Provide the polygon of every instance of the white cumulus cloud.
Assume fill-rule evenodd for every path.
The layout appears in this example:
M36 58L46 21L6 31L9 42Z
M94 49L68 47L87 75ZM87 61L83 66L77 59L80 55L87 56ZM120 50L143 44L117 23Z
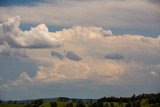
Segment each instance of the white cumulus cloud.
M112 34L113 33L109 30L103 30L102 28L94 27L79 27L81 26L74 27L70 29L63 29L62 31L58 32L49 32L47 27L43 24L41 24L35 27L36 28L31 28L31 30L27 31L23 31L19 29L20 17L18 16L14 17L9 18L5 23L0 24L0 42L2 45L4 41L5 42L8 43L11 47L28 48L43 48L54 47L58 47L62 45L64 40L80 39L84 39L88 38L88 39L105 37L106 36L111 36Z
M31 48L37 48L52 47L56 47L60 45L61 45L61 40L58 40L60 39L56 37L52 37L47 27L43 24L36 26L38 27L33 28L29 31L23 31L19 29L20 17L18 16L14 17L9 18L5 23L0 24L0 36L1 42L7 42L10 46L14 47Z

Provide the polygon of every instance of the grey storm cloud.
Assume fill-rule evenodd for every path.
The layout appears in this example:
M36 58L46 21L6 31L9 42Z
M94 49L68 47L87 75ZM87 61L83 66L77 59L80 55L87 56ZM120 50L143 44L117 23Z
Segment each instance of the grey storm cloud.
M74 53L70 51L67 51L66 53L66 57L71 60L77 61L81 60L81 57L80 57Z
M66 51L66 53L64 50L65 55L64 55L59 52L53 50L52 52L51 50L51 55L54 59L55 58L62 60L66 57L66 58L74 61L78 61L82 59L82 58L77 55L74 53L70 51Z
M109 54L104 57L107 59L123 59L125 57L123 55L116 53L112 53L114 54Z
M60 53L53 50L52 52L51 50L51 56L55 58L57 58L61 60L65 59L64 58L63 55L60 54Z

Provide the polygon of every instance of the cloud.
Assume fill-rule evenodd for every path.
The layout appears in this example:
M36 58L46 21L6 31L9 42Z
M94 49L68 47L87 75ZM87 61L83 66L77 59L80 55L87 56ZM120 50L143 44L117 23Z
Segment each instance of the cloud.
M158 73L154 71L150 71L150 75L154 77L156 77L160 75Z
M123 59L124 58L123 55L122 55L115 53L114 54L110 54L105 56L106 59Z
M14 59L24 59L28 58L28 57L25 52L24 50L13 49L6 43L2 44L4 45L0 45L0 59L9 59L7 58Z
M64 59L63 54L62 56L59 52L53 51L51 51L51 55L53 58L57 58L61 60L63 60Z
M74 53L70 51L64 51L64 54L66 55L63 55L60 53L56 51L51 51L51 55L53 58L57 58L61 60L62 60L66 57L67 58L74 61L78 61L82 59L77 55Z
M29 84L29 86L32 82L32 79L30 78L26 72L22 72L18 78L16 79L18 80L10 81L7 83L0 86L0 88L9 88L15 86L17 86L25 84Z
M0 6L5 6L3 7L10 6L33 6L43 2L45 0L24 0L26 1L22 0L6 0L8 1L4 0L1 0L0 2Z
M72 52L68 51L66 53L66 57L71 60L78 61L82 59L79 57L79 56Z
M106 30L106 31L101 28L95 27L77 27L79 26L69 29L63 29L62 31L58 32L49 32L47 27L43 24L41 24L35 27L36 28L31 28L31 30L27 31L23 31L19 29L20 17L16 16L17 17L12 17L8 19L9 20L1 24L0 25L0 34L1 34L0 38L0 42L4 42L8 43L11 47L26 48L42 48L57 47L62 46L64 40L75 39L84 39L88 38L88 39L105 37L106 36L111 36L112 34L113 33L109 30Z
M141 29L141 31L158 31L160 26L159 25L159 18L160 14L159 7L158 3L154 3L150 2L151 0L140 0L142 1L136 0L132 1L128 0L66 0L68 1L62 0L56 0L55 2L51 2L47 0L48 2L44 3L34 6L20 6L4 7L0 7L0 11L1 15L0 22L6 18L6 17L11 16L20 15L22 18L22 22L25 23L44 23L48 25L60 25L64 26L81 25L90 25L101 26L119 29ZM30 12L25 13L24 10ZM152 0L152 1L156 1L157 0Z
M67 79L67 77L63 74L59 74L61 73L54 72L51 70L47 70L44 66L40 66L37 72L36 73L36 74L33 78L34 81L36 82L41 81L46 83L51 82L51 83L54 82L63 81Z
M26 49L26 55L35 62L37 66L42 65L37 69L32 77L28 76L27 71L24 71L27 73L23 73L15 80L8 82L1 86L6 86L10 87L18 85L24 85L28 86L32 84L35 85L56 84L67 83L65 84L73 83L74 86L84 84L89 81L89 85L94 86L101 85L121 85L136 84L140 85L145 83L150 85L152 82L159 83L159 81L154 81L146 74L150 74L151 69L152 70L159 74L160 68L159 69L160 59L160 37L153 38L140 35L133 35L129 34L119 35L115 35L109 30L105 30L99 27L95 27L91 26L87 27L77 26L60 31L54 32L48 32L46 25L39 25L29 31L21 31L18 26L7 22L5 24L1 24L1 27L7 24L8 27L3 28L1 37L1 46L0 50L2 50L0 53L6 53L4 48L8 48L17 50ZM50 44L50 40L54 38L58 38L58 41L52 42ZM59 47L55 48L55 44L59 44ZM8 22L16 21L13 17L13 19ZM5 30L6 34L3 34ZM106 60L105 58L109 59L111 60ZM151 73L154 75L156 73Z
M158 0L148 0L148 1L156 4L159 5L160 1Z
M21 73L18 79L21 80L31 80L31 79L26 72L22 72L24 73Z
M82 41L90 39L104 38L105 37L114 35L112 33L112 31L108 30L104 30L100 27L93 27L95 26L87 27L80 26L76 26L68 29L62 29L62 31L59 31L51 34L59 36L61 39L65 40L69 40L74 41L72 40L78 41Z
M62 74L58 74L58 73L47 70L48 69L43 66L39 66L34 77L32 78L26 73L28 72L22 72L16 80L10 81L7 83L0 86L0 88L7 88L16 86L20 86L25 85L23 86L28 86L33 84L34 85L40 85L54 83L63 81L67 79L67 77L66 76Z
M50 34L47 27L43 24L36 26L38 27L33 28L29 31L24 31L24 32L19 29L20 17L16 16L17 17L12 17L8 19L9 20L1 24L0 25L0 32L1 36L0 37L3 42L7 42L11 47L28 48L39 48L52 47L56 47L60 45L61 45L61 40L58 39L60 38L52 37Z
M67 83L71 83L75 84L77 81L81 82L85 81L89 81L88 80L93 82L93 84L115 84L117 80L119 80L120 75L124 72L123 66L122 64L111 61L107 62L101 61L96 61L96 65L94 61L82 62L76 61L76 63L72 61L65 61L57 60L57 61L54 66L48 67L43 66L39 66L37 70L35 75L32 78L28 76L29 75L25 72L22 72L18 78L16 80L10 81L6 83L1 85L0 88L10 88L16 86L20 86L25 85L23 86L38 85L53 84Z

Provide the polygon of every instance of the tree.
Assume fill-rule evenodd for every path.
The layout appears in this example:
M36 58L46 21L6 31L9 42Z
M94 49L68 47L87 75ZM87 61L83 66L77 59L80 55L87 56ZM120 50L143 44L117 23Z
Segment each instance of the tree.
M43 104L43 100L41 99L37 99L39 100L35 100L33 101L34 107L38 107Z
M98 101L97 103L97 107L103 107L103 102L102 101Z
M136 102L131 102L131 107L136 107Z
M64 97L59 97L58 100L63 102L67 102L69 99L70 98Z
M144 106L148 105L149 103L148 99L144 99L141 101L141 105Z
M91 103L87 106L89 107L93 107L93 104Z
M129 101L126 105L126 107L131 107L131 102Z
M82 102L78 102L76 106L77 107L85 107L85 104Z
M135 107L140 107L141 104L140 101L137 101Z
M33 105L31 104L28 104L24 105L24 107L33 107Z
M69 103L65 106L68 107L73 107L73 103Z
M136 95L134 94L131 98L131 100L132 102L136 100Z
M50 102L51 107L58 107L57 102Z
M109 104L107 103L103 106L105 107L109 107Z
M114 107L114 105L112 101L110 104L110 107Z
M119 107L123 107L123 103L121 101L119 102L118 103Z
M89 107L98 107L98 106L97 102L93 103L90 103Z
M149 99L149 103L152 104L156 104L156 100L155 96L152 95Z

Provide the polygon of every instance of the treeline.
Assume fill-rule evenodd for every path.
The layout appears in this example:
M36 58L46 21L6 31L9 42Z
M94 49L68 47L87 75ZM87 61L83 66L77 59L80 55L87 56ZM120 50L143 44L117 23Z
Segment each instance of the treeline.
M66 102L66 105L63 107L86 107L87 104L87 107L116 107L115 104L118 104L118 107L142 107L147 106L156 107L160 107L160 93L157 94L141 94L136 96L136 95L131 96L133 97L112 97L114 96L110 97L105 97L101 98L96 101L92 101L91 99L86 101L87 100L80 99L78 100L74 99L70 99L66 97L61 97L56 100L63 102ZM55 101L51 102L50 103L51 107L58 107L58 103Z
M149 102L149 104L153 104L160 103L160 93L156 94L141 94L137 96L135 94L131 97L118 97L120 98L115 97L111 96L113 97L104 97L100 99L98 99L98 102L121 102L126 103L130 101L131 102L138 101L142 101L142 99L147 99Z
M156 93L158 94L146 94L134 95L131 97L104 97L97 100L87 99L89 100L81 99L72 99L65 97L61 97L57 99L55 99L51 101L49 101L50 106L53 107L59 107L59 103L65 102L64 103L63 107L118 107L149 107L147 106L154 107L160 107L160 93ZM39 100L34 100L29 103L26 103L25 102L24 107L44 107L43 104L46 100L45 101L42 99L37 99ZM8 104L12 104L15 103L15 101L9 101ZM17 101L16 101L17 104L19 102Z
M39 107L44 103L43 99L37 99L39 100L35 100L28 104L25 104L24 107Z

